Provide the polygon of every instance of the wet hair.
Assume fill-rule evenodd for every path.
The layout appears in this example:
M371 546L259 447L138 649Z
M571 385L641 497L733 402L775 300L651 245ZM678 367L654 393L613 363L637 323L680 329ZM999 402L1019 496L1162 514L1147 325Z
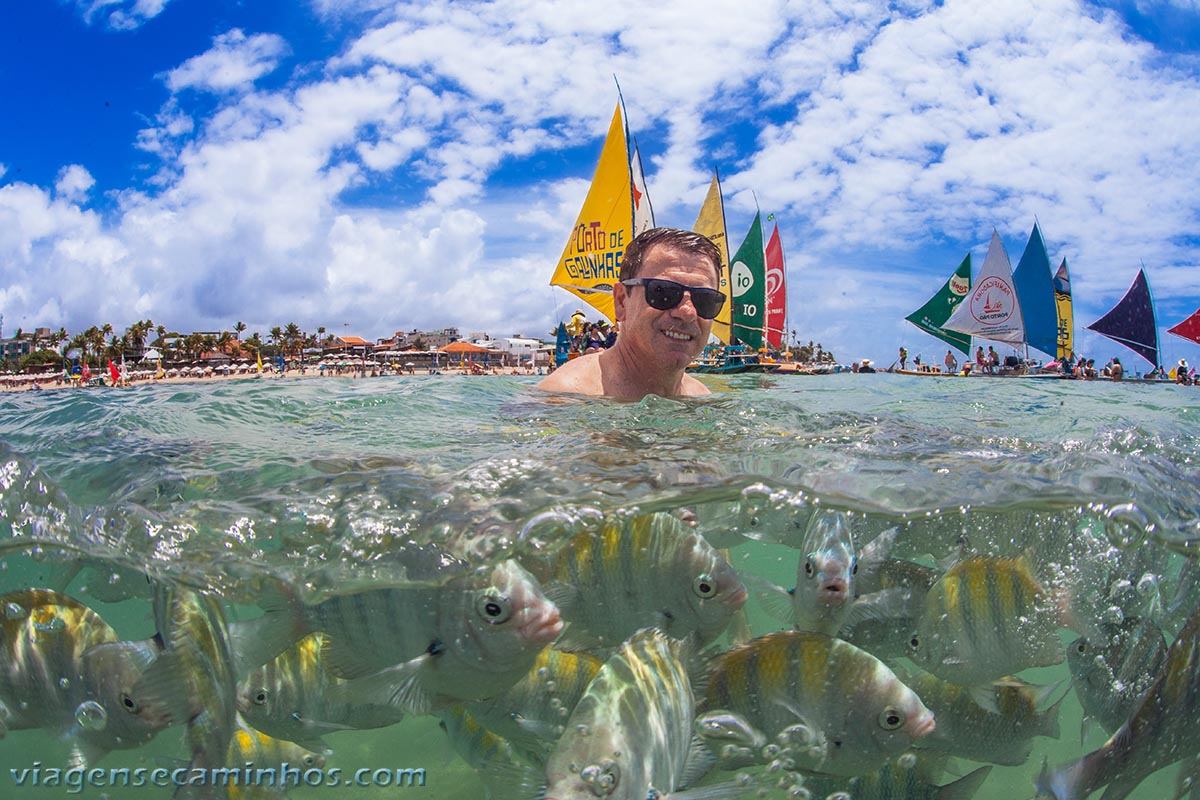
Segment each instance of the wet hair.
M636 237L625 250L619 276L620 281L637 277L647 254L654 247L661 247L685 254L698 256L707 259L713 267L719 283L722 272L720 251L712 241L701 234L676 228L660 227L647 230Z

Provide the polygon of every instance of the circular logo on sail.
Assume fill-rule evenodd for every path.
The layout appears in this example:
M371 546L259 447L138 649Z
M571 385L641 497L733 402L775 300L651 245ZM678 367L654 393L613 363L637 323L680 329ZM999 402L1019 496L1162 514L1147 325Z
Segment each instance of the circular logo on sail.
M733 297L739 297L752 288L754 284L754 276L750 269L744 262L739 261L733 263L730 270L732 286Z
M949 289L953 295L961 297L965 296L970 290L970 283L969 278L965 278L956 274L951 277L949 284Z
M776 294L783 285L784 281L784 274L782 270L776 268L768 270L766 278L766 288L767 296L771 297Z
M1014 294L1010 283L997 276L989 276L978 285L970 299L970 310L975 320L984 325L995 326L1008 322L1014 310Z

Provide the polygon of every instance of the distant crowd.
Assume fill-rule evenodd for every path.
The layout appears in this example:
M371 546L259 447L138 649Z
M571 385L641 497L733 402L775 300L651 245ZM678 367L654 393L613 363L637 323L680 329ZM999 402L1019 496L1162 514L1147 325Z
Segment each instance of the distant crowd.
M1097 368L1094 360L1081 355L1069 356L1045 365L1024 361L1015 355L1006 357L1003 362L993 346L988 345L986 352L982 346L977 346L974 361L968 360L961 367L952 350L947 351L940 368L923 362L919 354L913 359L911 368L920 371L953 373L974 371L984 374L996 374L1003 369L1019 373L1036 369L1042 372L1056 370L1068 377L1085 380L1093 380L1101 378L1119 381L1129 377L1119 357L1112 357L1102 368ZM1193 385L1196 379L1194 368L1190 367L1185 359L1181 358L1176 366L1170 373L1160 364L1144 375L1136 376L1144 380L1171 380L1180 385ZM897 361L901 370L909 370L907 349L901 345Z

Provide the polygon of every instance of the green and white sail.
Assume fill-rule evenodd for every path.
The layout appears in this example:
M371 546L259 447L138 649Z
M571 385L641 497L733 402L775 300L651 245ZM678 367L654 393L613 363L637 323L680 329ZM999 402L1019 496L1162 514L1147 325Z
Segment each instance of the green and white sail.
M730 287L732 294L731 327L733 337L754 350L763 349L765 340L766 292L766 268L761 215L757 212L748 234L733 257L730 270Z
M905 318L920 329L938 338L967 355L970 355L970 336L956 331L946 330L943 326L970 291L971 283L971 256L969 252L959 266L939 291L920 308Z

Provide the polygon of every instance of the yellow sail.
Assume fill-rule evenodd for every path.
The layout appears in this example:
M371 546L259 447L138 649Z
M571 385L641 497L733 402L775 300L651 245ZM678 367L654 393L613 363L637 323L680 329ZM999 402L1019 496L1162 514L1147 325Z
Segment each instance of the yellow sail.
M611 320L616 321L611 293L613 284L617 281L624 251L634 236L633 201L630 163L620 105L618 104L586 199L550 283L568 290Z
M729 297L729 259L723 203L718 175L715 171L707 194L694 226L694 231L707 237L716 244L721 254L722 268L719 289ZM727 302L714 320L712 334L726 344L730 342L732 302Z

